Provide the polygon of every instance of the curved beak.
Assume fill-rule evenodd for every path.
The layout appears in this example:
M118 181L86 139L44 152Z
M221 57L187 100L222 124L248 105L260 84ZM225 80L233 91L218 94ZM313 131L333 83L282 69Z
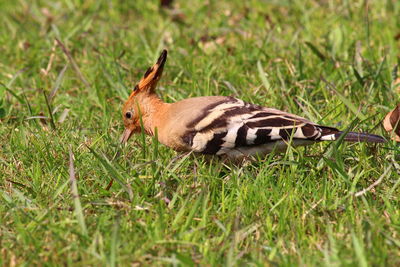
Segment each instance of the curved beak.
M128 128L125 128L125 129L121 137L120 138L120 142L121 144L125 144L129 139L131 136L133 132L133 130Z

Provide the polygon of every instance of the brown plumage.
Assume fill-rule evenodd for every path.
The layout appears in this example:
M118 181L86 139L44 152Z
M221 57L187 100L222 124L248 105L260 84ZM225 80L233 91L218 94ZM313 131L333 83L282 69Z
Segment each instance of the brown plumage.
M123 107L123 117L125 129L120 141L126 142L132 134L141 131L140 117L141 117L145 134L154 135L157 130L158 139L161 143L177 151L192 151L204 154L219 155L224 155L235 158L267 153L276 150L284 150L290 142L293 146L306 145L321 141L329 141L338 139L343 133L335 128L318 125L304 118L275 109L258 106L233 97L219 96L210 96L185 99L175 103L165 103L155 94L155 88L161 77L167 56L167 51L164 49L155 65L147 70L144 76L136 86ZM343 139L349 141L364 141L378 143L386 142L383 138L377 135L349 132Z

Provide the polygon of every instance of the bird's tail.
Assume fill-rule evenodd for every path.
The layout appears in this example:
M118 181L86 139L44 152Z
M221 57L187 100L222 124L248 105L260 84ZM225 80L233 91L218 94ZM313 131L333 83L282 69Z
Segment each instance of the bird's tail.
M381 136L372 134L364 133L350 132L346 133L341 131L335 133L322 136L321 136L320 140L328 141L329 140L336 140L340 138L343 134L345 134L344 139L344 141L353 142L359 142L380 143L386 143L386 140Z

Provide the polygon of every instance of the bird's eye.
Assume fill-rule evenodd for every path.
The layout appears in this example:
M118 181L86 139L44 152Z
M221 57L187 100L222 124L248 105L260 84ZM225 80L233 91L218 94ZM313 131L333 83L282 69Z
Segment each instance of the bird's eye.
M128 111L129 112L126 112L125 116L127 117L125 118L131 119L132 117L132 113Z

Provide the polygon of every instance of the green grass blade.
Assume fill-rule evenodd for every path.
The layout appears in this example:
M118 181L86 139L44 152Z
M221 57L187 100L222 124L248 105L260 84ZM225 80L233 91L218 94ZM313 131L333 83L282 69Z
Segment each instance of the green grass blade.
M352 241L357 259L358 259L358 263L360 267L368 267L368 262L366 258L364 250L361 243L355 234L356 233L352 233L351 235L352 237Z
M119 242L119 229L120 221L118 216L115 220L112 230L111 242L110 251L110 266L113 267L117 266L117 254Z
M350 111L360 119L363 120L365 120L367 117L359 111L357 107L347 98L337 91L335 89L335 92L340 99L350 110Z
M50 122L53 129L53 130L57 130L57 128L54 120L53 113L50 103L45 91L43 89L42 91L43 95L45 99L46 107L47 107L50 118Z
M306 41L305 43L310 49L321 61L325 61L326 60L326 56L321 52L320 51L319 49L310 42Z
M268 76L268 74L264 72L263 68L260 61L257 61L257 67L259 75L260 78L266 90L269 91L271 88L271 86L267 78Z
M77 184L75 175L74 160L74 156L71 148L69 148L69 174L71 189L71 195L73 199L75 215L78 221L78 223L81 229L81 233L84 235L87 235L87 230L84 217L84 214L80 200Z
M126 193L128 193L129 198L131 201L133 197L133 193L131 188L130 185L125 183L124 180L125 180L117 170L112 165L105 155L101 156L91 148L89 147L88 146L89 151L94 155L96 159L98 159L103 166L108 172L117 183L123 188Z

